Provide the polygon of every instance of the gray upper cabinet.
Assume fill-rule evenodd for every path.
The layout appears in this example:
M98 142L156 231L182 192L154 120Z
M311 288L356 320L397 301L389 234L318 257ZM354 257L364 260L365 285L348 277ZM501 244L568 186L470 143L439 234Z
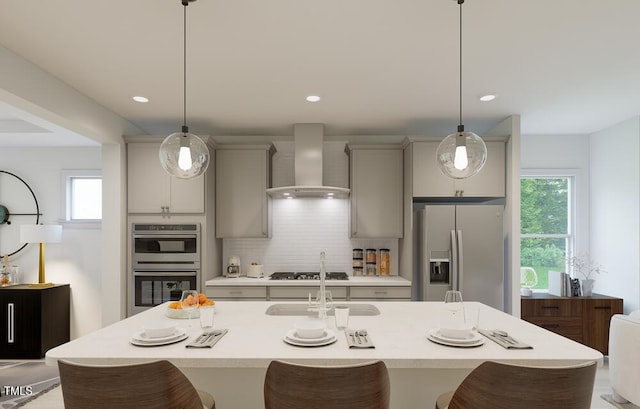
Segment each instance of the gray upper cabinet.
M439 142L416 142L412 144L413 153L412 157L413 165L413 197L505 197L505 142L489 141L485 143L487 147L487 161L479 173L467 179L454 179L444 175L438 167L436 159L436 152Z
M270 187L270 162L274 151L272 145L218 145L216 152L216 238L263 238L270 237L270 223L269 219L270 207L266 189Z
M127 146L127 169L128 213L164 214L185 213L204 213L205 201L205 175L190 179L181 179L170 176L161 166L159 158L160 142L129 142Z
M350 168L350 236L356 238L399 238L403 236L403 151L400 146L390 145L381 146L375 145L350 146L349 150Z

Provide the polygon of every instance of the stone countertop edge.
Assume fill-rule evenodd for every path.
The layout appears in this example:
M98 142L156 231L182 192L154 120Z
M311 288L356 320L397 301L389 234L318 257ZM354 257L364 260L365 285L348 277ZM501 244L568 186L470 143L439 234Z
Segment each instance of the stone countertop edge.
M251 278L244 276L235 278L217 277L205 282L205 287L226 286L297 286L301 287L312 286L319 286L319 280L270 280L268 276L261 278ZM348 280L326 280L326 287L348 286L352 287L357 286L374 286L397 287L411 287L411 281L399 276L380 276L370 277L364 276L354 277L350 276Z

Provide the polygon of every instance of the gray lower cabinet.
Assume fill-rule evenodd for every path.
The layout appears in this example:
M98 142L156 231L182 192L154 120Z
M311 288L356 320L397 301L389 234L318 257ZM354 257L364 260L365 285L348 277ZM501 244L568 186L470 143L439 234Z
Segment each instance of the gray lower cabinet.
M315 299L319 290L319 286L307 286L303 287L299 286L273 286L269 288L270 300L308 300L310 293L312 299ZM326 287L326 291L331 292L332 298L334 301L347 300L347 287L336 287L332 286L330 287Z
M316 297L320 286L210 286L205 289L206 297L216 300L255 301L301 301L308 300L310 293L312 298ZM330 291L334 301L411 301L411 287L359 286L328 286L326 291Z
M205 290L205 296L214 300L229 300L252 301L265 301L267 298L267 286L216 286L214 287L207 287Z
M372 286L368 287L350 287L350 300L353 301L359 300L380 301L411 301L411 287L391 287Z

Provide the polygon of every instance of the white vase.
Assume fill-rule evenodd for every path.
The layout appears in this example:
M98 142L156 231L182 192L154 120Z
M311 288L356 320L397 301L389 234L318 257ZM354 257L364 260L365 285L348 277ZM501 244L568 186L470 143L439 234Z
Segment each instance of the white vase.
M593 292L593 288L595 281L594 279L585 279L581 281L582 287L582 295L588 297L592 296Z

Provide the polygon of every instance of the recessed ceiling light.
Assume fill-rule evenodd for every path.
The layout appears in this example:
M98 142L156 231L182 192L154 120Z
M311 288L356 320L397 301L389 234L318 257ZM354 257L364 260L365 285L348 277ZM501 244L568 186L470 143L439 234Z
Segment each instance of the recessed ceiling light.
M481 101L486 102L494 100L496 97L496 95L492 94L488 94L484 95L479 98L480 100Z
M321 100L320 96L314 95L309 95L311 96L307 96L306 99L309 102L317 102Z
M143 96L134 96L133 99L134 101L142 103L145 103L149 101L149 99Z

